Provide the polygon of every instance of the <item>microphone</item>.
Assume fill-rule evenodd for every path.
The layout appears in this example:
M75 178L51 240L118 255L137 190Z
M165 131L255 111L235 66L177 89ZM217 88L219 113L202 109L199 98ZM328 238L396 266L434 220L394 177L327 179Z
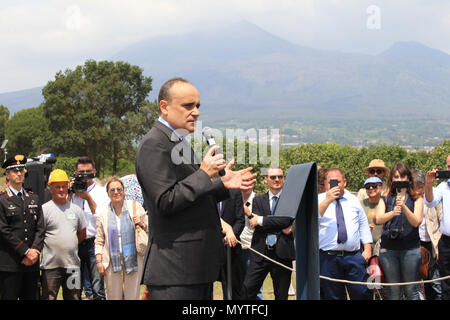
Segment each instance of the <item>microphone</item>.
M209 147L212 147L216 145L215 139L211 128L210 127L206 127L202 129L202 134L205 138ZM219 171L219 176L224 176L225 174L225 170L223 169ZM222 153L219 148L218 150L215 151L215 154L220 154Z

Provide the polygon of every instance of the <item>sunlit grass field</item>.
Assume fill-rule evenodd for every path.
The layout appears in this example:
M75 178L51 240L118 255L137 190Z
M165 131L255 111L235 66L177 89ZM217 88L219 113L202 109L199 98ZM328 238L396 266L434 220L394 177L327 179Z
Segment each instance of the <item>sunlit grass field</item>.
M263 292L264 300L274 300L274 294L273 289L272 280L269 274L266 278L263 285ZM213 295L213 299L216 300L223 300L222 286L220 282L215 282L214 284ZM295 290L296 286L295 279L295 275L292 275L292 284ZM58 296L58 300L62 300L62 289L61 289ZM296 299L295 295L293 295L288 297L289 300L294 300ZM145 290L145 286L141 286L141 296ZM85 298L83 293L82 298L85 299Z

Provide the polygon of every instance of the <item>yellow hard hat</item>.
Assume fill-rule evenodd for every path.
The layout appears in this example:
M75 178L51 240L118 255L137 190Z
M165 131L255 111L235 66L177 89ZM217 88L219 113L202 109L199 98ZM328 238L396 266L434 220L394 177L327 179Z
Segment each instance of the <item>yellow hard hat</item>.
M67 174L64 170L60 169L54 169L50 174L48 182L49 185L54 182L70 182L70 181Z

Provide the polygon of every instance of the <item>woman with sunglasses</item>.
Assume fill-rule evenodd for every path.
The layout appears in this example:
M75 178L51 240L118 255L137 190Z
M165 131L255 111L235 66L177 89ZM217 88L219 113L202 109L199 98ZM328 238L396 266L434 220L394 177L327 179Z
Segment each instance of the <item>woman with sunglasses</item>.
M105 277L106 292L108 300L138 300L140 292L140 279L142 272L143 262L143 258L137 254L136 248L135 229L138 225L147 232L148 228L147 223L148 219L145 211L139 203L135 202L137 212L133 213L133 200L124 200L125 196L125 192L123 182L118 178L113 178L107 183L106 188L111 201L108 205L99 210L97 220L97 231L95 239L95 249L97 268L98 272Z
M389 170L385 165L384 161L380 159L372 159L374 160L370 161L369 166L364 169L364 171L368 176L370 178L375 177L381 179L383 182L385 178L389 173ZM361 188L358 192L357 198L361 201L362 201L368 198L368 195L365 188ZM386 197L387 193L386 184L384 184L382 188L382 195Z
M381 266L387 283L398 283L418 281L421 262L422 257L420 247L420 240L418 228L422 221L423 217L423 200L421 196L416 193L411 171L405 163L397 162L391 170L388 180L387 186L389 193L387 197L382 197L375 211L375 217L374 222L377 224L383 224L383 231L381 237L381 245L379 257ZM419 300L419 287L416 285L405 285L403 289L407 300ZM389 292L388 299L393 300L398 300L402 299L402 287L398 286L389 286ZM404 184L398 185L399 182Z
M382 225L375 225L373 221L375 214L375 210L378 204L381 199L381 195L383 186L383 183L381 179L377 177L368 177L364 183L364 188L368 197L366 199L360 200L361 205L363 208L367 216L369 225L373 240L372 255L378 255L379 248L379 244L382 231Z

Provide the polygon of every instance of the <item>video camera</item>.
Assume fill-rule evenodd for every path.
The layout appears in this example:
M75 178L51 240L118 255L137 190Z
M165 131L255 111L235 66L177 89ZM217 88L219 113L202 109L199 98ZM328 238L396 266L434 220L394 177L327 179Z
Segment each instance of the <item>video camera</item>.
M25 167L27 171L25 175L23 186L24 190L30 191L37 194L41 205L51 199L51 195L48 191L47 185L50 173L51 173L53 164L56 163L56 159L52 153L47 154L42 154L39 156L28 158Z
M86 182L83 180L88 179L92 179L95 177L94 173L79 173L74 175L74 178L72 186L69 192L77 193L79 192L83 192L87 191L88 186Z

